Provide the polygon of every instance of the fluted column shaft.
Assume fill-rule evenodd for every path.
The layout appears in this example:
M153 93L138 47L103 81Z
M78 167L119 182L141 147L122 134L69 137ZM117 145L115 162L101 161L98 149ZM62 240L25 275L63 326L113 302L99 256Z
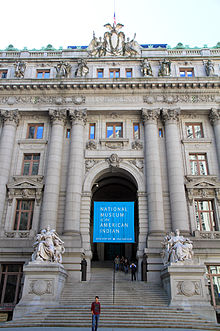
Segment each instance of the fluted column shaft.
M209 118L210 116L210 120L213 126L215 138L217 152L218 162L219 172L220 170L220 109L217 109L213 108L210 113Z
M6 184L8 183L11 166L13 152L15 140L16 129L19 122L19 115L18 110L2 110L1 113L3 124L1 135L0 146L0 222L2 219L3 213L6 195Z
M56 229L58 210L59 199L60 185L61 171L63 148L64 127L66 120L66 110L54 110L50 109L49 113L52 125L51 136L50 140L49 151L45 181L44 195L42 208L41 225L41 229L49 225L54 229Z
M168 178L171 209L172 225L172 230L179 229L186 232L190 231L189 230L189 225L187 207L185 191L184 182L184 171L179 132L178 124L180 109L164 109L162 113L165 124L166 151L167 157Z
M162 189L162 183L159 152L158 134L157 121L160 113L159 109L152 110L146 109L142 109L142 116L144 123L145 150L145 158L146 178L147 196L148 206L149 228L149 233L160 233L165 231L164 218L163 198Z
M72 126L71 131L71 140L70 147L69 166L67 180L66 203L65 214L64 233L69 234L80 233L80 215L81 199L83 179L83 171L84 159L83 146L84 126L86 122L86 109L76 109L69 112L69 113Z

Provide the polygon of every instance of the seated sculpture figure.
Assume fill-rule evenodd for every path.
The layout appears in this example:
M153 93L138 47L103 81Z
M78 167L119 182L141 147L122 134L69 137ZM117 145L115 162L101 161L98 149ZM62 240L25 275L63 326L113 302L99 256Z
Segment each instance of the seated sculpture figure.
M180 231L177 229L175 234L172 232L164 237L164 241L162 243L163 248L162 249L162 258L164 265L167 265L173 262L191 260L193 256L193 244L191 240L190 239L180 235Z
M34 248L34 252L32 255L32 261L36 261L41 262L45 261L48 262L53 262L62 263L62 255L65 251L64 246L64 242L60 239L55 231L48 226L47 228L41 230L41 233L37 235L37 239L33 246Z

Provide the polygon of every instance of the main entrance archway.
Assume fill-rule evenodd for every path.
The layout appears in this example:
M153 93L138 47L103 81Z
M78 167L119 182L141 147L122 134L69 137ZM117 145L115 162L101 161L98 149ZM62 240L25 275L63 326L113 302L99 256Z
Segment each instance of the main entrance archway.
M91 247L93 255L93 261L113 261L116 255L125 256L131 260L135 260L138 244L139 231L138 212L137 186L133 177L125 171L117 169L110 171L106 172L99 177L94 184L92 188L91 210L90 217L90 237ZM135 243L93 243L93 228L94 206L94 201L122 202L134 202L134 219L135 239Z

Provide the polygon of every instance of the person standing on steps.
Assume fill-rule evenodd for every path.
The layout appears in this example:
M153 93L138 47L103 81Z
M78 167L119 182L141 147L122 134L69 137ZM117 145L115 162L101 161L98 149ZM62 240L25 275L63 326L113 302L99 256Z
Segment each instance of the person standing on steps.
M119 269L120 259L118 255L117 255L115 259L114 258L114 263L115 271L118 271Z
M96 331L98 329L99 315L100 317L101 307L99 300L99 297L97 296L96 295L94 303L93 301L91 306L92 316L92 331Z
M130 266L131 272L131 278L132 282L134 279L136 282L136 270L137 268L135 264L133 262Z

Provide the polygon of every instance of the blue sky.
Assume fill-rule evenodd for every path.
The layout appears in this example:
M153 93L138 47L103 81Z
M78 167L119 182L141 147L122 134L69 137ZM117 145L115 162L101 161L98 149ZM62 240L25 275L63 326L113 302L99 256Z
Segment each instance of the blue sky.
M114 4L114 0L40 0L36 1L26 0L14 0L8 1L4 0L1 4L1 14L0 27L1 31L0 46L0 50L11 44L20 49L25 46L29 48L40 48L50 43L55 47L63 46L65 48L70 45L88 45L92 37L93 29L98 37L103 35L105 31L103 24L113 22ZM220 0L115 0L116 14L116 20L124 25L123 31L125 32L126 36L131 38L136 32L136 40L140 43L166 43L173 47L180 41L185 45L203 47L205 43L210 47L215 46L220 40Z

